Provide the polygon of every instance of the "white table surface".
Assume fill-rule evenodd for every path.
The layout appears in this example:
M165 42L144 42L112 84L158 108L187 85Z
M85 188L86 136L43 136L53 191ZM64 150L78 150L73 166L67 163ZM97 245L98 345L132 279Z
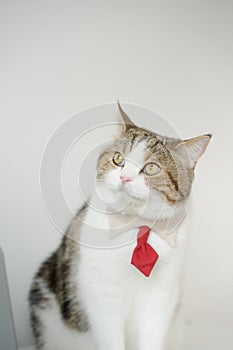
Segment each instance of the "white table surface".
M227 350L233 350L233 334L232 329L223 326L209 325L197 325L187 324L181 326L178 324L173 331L167 350L220 350L218 349ZM21 348L18 350L35 350L35 347L31 347Z

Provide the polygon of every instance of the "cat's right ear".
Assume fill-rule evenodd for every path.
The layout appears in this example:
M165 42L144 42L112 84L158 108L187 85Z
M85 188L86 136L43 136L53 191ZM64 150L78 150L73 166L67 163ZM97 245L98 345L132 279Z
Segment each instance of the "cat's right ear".
M175 147L176 152L181 156L185 163L187 167L195 168L197 162L206 149L212 136L211 134L206 134L194 138L182 141Z
M127 130L135 126L135 124L134 124L126 113L121 106L119 102L120 101L117 101L119 112L121 122L122 126L122 131L121 129L122 133L128 132L127 131Z

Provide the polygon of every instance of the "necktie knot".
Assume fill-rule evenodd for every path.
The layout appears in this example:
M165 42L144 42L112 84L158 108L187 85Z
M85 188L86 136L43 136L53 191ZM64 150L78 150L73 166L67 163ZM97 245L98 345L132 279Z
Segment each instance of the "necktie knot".
M147 226L141 226L138 233L137 240L137 246L141 246L147 243L149 236L150 232L150 228Z

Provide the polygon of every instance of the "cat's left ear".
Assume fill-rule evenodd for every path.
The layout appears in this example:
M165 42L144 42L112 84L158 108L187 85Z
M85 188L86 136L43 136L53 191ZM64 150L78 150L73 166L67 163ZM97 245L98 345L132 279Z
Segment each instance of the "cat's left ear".
M123 133L127 131L129 129L135 126L135 124L134 124L126 113L121 106L119 102L120 101L117 101L118 107L120 114L122 125L122 129Z
M201 136L194 138L182 141L175 147L175 150L179 155L184 160L187 167L194 168L197 162L202 155L205 151L207 147L212 136L211 134L206 134Z

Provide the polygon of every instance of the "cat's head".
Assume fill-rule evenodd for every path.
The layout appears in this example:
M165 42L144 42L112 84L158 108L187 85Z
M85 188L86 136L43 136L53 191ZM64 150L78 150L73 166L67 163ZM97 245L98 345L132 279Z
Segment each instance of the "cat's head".
M181 206L186 203L190 195L194 174L195 165L200 157L204 152L211 138L210 134L204 135L191 139L185 141L160 135L147 129L135 125L118 103L120 113L122 121L121 131L103 151L99 156L97 174L97 182L103 192L112 193L115 199L117 193L116 207L128 214L139 215L143 207L145 211L145 217L152 218L155 213L160 211L164 208L164 216L168 215L169 209Z

